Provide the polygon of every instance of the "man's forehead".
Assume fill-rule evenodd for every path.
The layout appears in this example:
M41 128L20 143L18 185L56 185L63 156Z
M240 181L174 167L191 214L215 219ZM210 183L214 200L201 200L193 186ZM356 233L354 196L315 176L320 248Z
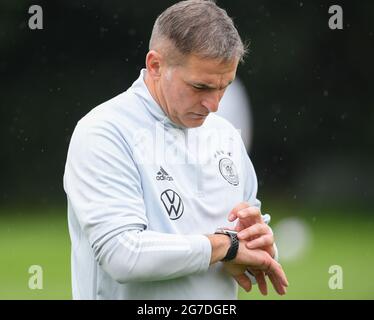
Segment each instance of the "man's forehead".
M200 83L213 86L217 84L217 81L224 82L228 83L233 81L235 77L236 73L237 65L237 61L223 61L216 59L200 59L196 58L194 59L190 59L185 65L185 75L188 79L186 80L193 82Z

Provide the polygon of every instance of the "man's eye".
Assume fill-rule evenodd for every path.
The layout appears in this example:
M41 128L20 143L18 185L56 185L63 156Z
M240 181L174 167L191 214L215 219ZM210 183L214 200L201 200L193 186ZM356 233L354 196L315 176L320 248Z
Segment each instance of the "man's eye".
M197 90L198 91L209 91L210 89L209 87L203 86L193 85L193 88Z

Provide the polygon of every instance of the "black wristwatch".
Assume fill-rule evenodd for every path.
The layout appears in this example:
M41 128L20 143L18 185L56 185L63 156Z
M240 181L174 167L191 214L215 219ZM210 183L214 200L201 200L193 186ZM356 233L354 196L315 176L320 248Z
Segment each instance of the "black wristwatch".
M223 234L229 236L231 241L231 245L227 252L226 256L220 261L228 261L233 260L236 256L238 251L239 245L239 240L237 236L237 231L230 230L222 228L218 228L215 232L215 234Z

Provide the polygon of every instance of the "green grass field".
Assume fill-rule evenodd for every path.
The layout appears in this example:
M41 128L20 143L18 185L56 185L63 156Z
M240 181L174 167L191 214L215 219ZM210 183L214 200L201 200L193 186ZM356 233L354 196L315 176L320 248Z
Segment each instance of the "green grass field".
M277 296L271 288L268 296L264 297L259 294L256 285L250 293L239 292L239 299L374 299L374 275L373 271L374 259L373 247L374 241L374 218L364 212L356 212L349 215L327 212L319 212L318 216L313 218L313 212L301 212L300 216L309 224L313 238L312 244L301 259L293 262L282 262L290 283L287 295L282 297ZM64 209L23 210L9 209L1 209L0 216L0 251L1 255L0 272L0 299L71 299L70 268L70 243L67 226L66 215ZM43 290L30 290L27 283L32 275L28 272L30 265L40 265L43 269ZM332 275L328 273L330 265L340 265L343 269L343 289L331 290L327 284ZM273 216L273 224L283 217L287 216L284 210L279 210L279 216Z

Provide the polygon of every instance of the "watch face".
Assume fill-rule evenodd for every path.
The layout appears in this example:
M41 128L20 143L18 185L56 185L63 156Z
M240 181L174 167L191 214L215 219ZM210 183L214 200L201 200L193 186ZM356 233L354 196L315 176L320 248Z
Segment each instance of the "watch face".
M218 228L216 231L216 233L227 234L234 234L232 235L239 233L236 231L222 228Z

